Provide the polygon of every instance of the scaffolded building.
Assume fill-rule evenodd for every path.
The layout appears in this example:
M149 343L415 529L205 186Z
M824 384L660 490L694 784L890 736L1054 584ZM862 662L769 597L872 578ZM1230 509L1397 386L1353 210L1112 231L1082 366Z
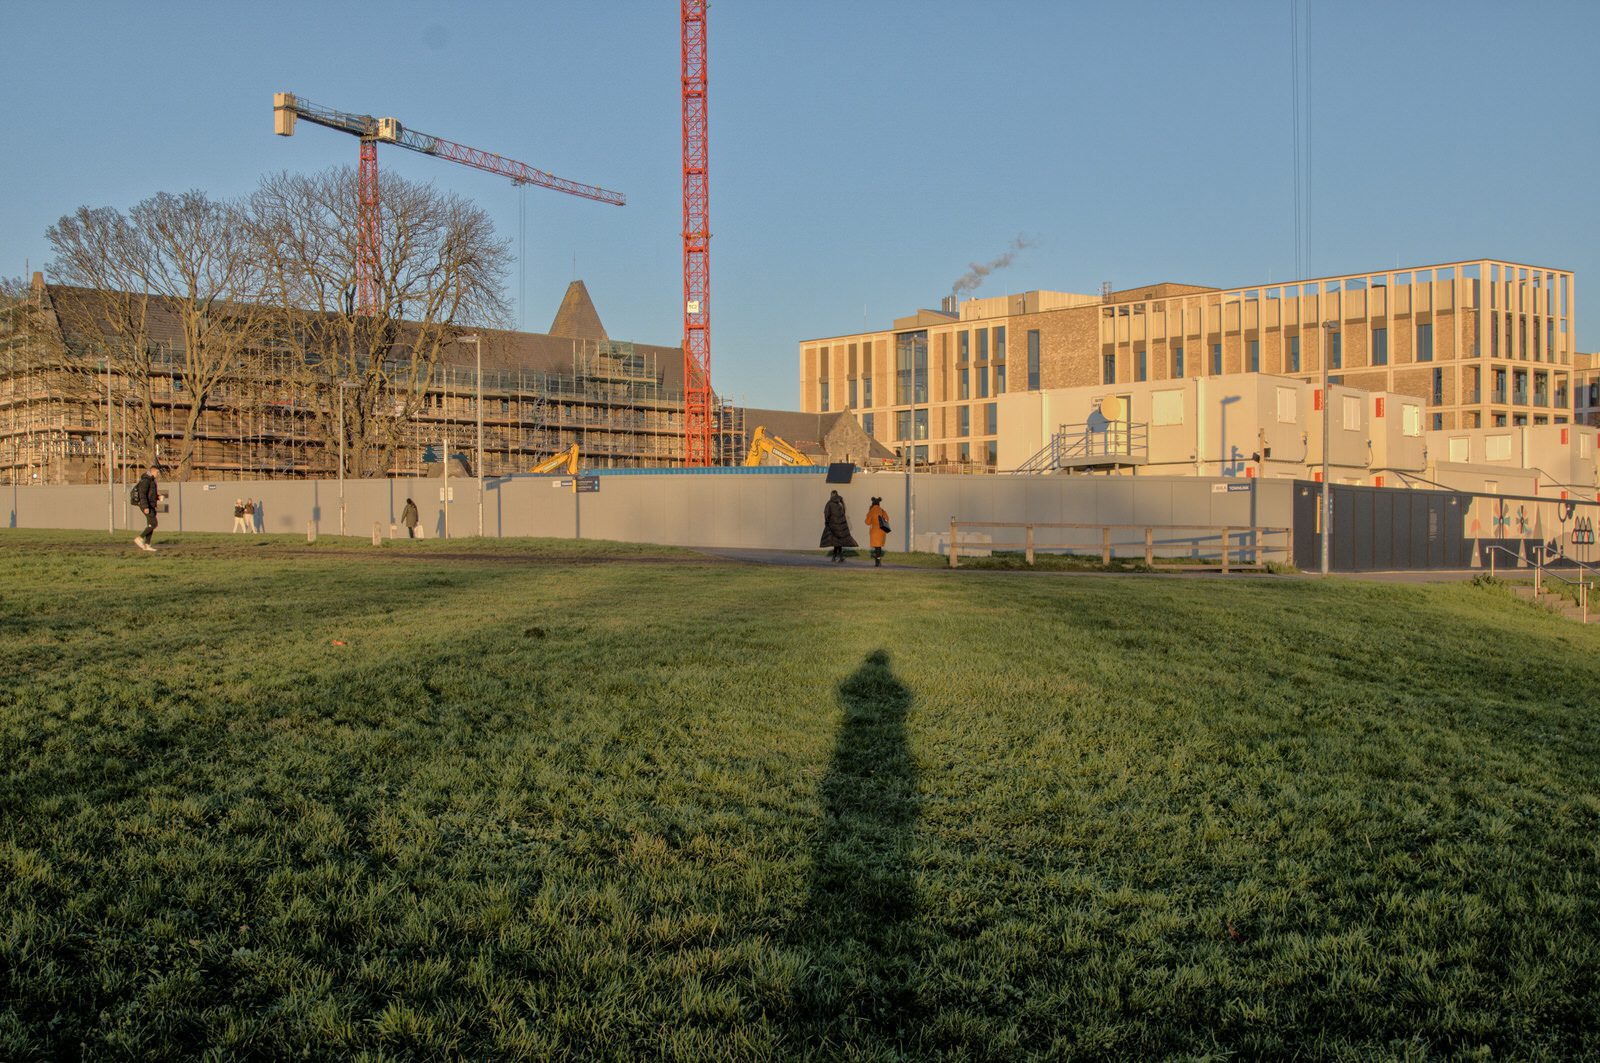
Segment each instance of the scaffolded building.
M573 281L547 334L475 329L476 343L454 343L431 371L386 470L387 475L437 475L449 460L454 475L474 471L481 400L483 473L492 476L525 471L537 462L577 443L586 468L676 466L684 460L682 349L613 340L608 336L583 281ZM45 284L36 274L28 306L0 312L0 478L9 483L103 483L109 467L118 481L136 475L144 454L132 442L142 410L114 366L73 357L85 347L73 333L75 316L58 312L64 301L86 297L80 290ZM273 352L255 352L208 395L195 436L191 476L217 480L334 476L339 446L315 411L329 396L308 395L303 377ZM181 329L156 312L149 323L150 360L149 405L154 410L157 461L165 461L194 404L183 385ZM746 444L742 418L735 406L718 402L718 447L735 462Z

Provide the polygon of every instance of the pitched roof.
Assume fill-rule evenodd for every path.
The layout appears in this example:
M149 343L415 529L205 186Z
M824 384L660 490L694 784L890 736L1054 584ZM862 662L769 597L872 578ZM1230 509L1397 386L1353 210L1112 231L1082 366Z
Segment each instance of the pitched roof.
M551 336L599 341L608 340L607 334L592 300L582 280L574 280L568 287L556 316L548 331Z
M856 421L855 415L848 410L823 413L810 413L745 407L742 411L744 428L747 436L752 435L757 427L764 427L769 435L777 436L808 457L827 459L825 440L842 418ZM869 436L872 457L882 459L894 459L894 452Z

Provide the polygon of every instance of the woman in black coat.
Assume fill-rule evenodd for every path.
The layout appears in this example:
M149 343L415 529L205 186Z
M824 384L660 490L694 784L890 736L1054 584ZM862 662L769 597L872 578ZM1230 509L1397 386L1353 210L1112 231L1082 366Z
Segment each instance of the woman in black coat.
M819 546L832 548L831 561L838 563L844 563L843 550L847 547L856 547L858 544L851 534L844 500L835 489L824 507L824 527Z

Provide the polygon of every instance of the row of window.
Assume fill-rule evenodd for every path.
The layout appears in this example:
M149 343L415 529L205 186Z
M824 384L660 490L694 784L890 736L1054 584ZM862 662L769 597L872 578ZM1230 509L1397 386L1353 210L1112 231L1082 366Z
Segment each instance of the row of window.
M896 410L895 441L903 441L914 438L920 440L929 438L929 411L926 407L913 410ZM983 404L983 435L995 435L998 431L997 403ZM964 437L971 435L971 406L957 409L958 422L955 436ZM869 435L873 430L873 415L863 415L863 426Z

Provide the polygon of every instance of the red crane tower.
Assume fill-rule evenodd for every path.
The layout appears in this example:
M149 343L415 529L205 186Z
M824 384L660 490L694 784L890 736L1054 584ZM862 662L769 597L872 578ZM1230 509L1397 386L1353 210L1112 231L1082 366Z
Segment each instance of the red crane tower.
M683 193L685 466L708 466L714 463L710 362L709 241L706 0L681 0Z
M356 306L362 314L372 314L376 307L380 213L377 156L378 142L387 143L510 178L516 184L538 186L618 206L626 204L623 194L564 179L511 159L406 128L396 118L352 114L313 104L290 93L274 94L275 134L292 136L297 118L360 137L359 192L356 273Z

